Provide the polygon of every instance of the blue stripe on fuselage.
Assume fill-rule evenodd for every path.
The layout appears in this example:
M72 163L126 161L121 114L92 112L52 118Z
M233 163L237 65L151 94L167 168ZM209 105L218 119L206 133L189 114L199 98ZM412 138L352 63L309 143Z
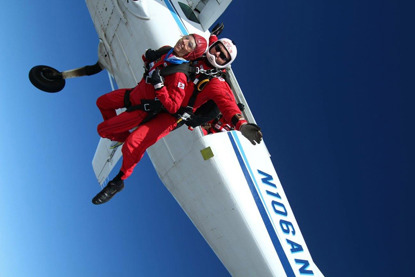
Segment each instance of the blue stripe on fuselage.
M267 213L266 209L263 202L261 201L260 196L256 188L258 185L253 177L254 176L251 168L249 164L238 137L235 131L228 132L229 137L240 165L255 201L262 218L272 242L280 260L285 271L288 277L295 277L295 275L276 233L276 232Z
M177 24L181 31L183 35L188 35L188 32L180 18L177 14L177 13L173 5L170 0L164 0L164 1L166 5L170 11Z

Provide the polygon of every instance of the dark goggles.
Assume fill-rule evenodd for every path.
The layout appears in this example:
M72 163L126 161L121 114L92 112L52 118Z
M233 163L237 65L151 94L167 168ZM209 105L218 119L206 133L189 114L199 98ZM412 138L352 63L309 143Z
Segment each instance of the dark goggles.
M217 53L218 52L220 53L219 56L223 61L227 61L224 63L228 63L230 61L222 51L222 49L219 45L219 43L218 43L214 46Z

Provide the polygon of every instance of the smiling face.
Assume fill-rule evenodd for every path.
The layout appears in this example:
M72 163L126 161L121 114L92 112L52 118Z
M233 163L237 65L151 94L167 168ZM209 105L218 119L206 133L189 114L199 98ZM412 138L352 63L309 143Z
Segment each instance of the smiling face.
M209 49L206 53L206 58L210 65L218 69L224 69L230 67L237 55L237 50L236 46L232 40L225 38L221 38L215 42L210 45Z
M213 55L215 58L217 64L222 65L223 65L229 62L230 60L230 55L224 45L220 42L219 42L214 45L215 46L210 48L209 53Z
M194 37L190 35L186 35L188 36L184 36L180 39L179 40L174 47L174 52L176 56L181 57L182 57L188 54L194 50L196 46L196 43Z

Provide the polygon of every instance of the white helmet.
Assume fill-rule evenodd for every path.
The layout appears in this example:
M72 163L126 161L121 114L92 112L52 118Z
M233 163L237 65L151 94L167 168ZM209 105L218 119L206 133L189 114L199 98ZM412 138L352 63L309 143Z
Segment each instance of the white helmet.
M228 67L235 59L237 55L237 49L233 42L230 39L224 38L218 40L211 45L206 53L206 56L209 62L215 67L221 69ZM210 53L211 48L218 44L219 43L221 43L225 47L228 52L230 56L230 60L226 63L224 65L220 65L216 63L216 57Z

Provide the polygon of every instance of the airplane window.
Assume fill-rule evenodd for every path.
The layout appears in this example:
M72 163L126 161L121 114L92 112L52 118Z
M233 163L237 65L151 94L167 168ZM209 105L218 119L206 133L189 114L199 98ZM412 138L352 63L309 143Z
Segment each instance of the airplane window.
M186 17L190 20L196 23L200 24L200 22L195 14L191 8L187 5L181 2L179 2L179 4Z

